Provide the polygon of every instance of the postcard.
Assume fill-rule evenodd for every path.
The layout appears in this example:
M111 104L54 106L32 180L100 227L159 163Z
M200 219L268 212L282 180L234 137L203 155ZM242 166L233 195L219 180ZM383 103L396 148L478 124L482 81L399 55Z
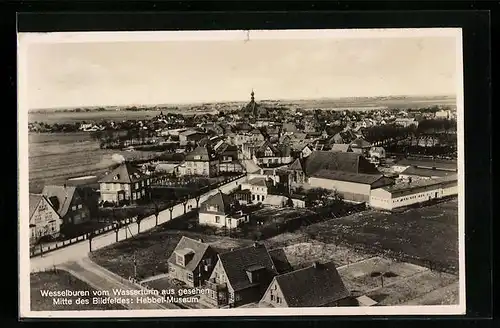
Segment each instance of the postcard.
M457 28L397 29L290 30L18 33L19 229L19 317L26 318L276 316L465 314L464 194L464 160L462 31Z

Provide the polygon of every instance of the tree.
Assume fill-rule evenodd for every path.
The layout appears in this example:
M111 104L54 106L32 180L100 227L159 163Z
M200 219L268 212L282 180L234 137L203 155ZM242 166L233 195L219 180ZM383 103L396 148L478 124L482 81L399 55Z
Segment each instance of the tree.
M155 210L154 214L155 216L155 225L158 226L158 225L159 209L157 204L155 203L154 202Z
M172 204L169 208L170 216L170 220L172 220L174 207L176 205Z
M196 204L196 208L199 208L199 200L200 202L201 193L197 193L196 197L195 195Z
M315 205L320 202L324 201L326 198L330 193L331 192L327 189L323 188L311 188L313 189L309 189L306 193L306 202L310 205Z
M144 218L144 216L142 215L138 215L136 219L136 221L138 228L138 232L136 233L140 233L140 226L141 222Z
M187 205L189 200L189 196L185 196L182 202L184 210L184 214L188 213L187 212Z
M88 233L87 236L87 237L89 241L89 252L92 252L92 241L94 237L94 232L92 231Z

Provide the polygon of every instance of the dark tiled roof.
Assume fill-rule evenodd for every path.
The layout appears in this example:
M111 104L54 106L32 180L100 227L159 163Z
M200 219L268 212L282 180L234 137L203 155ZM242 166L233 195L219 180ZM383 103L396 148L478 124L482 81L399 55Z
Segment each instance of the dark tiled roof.
M456 172L452 171L443 170L435 169L431 169L415 167L410 166L402 172L401 173L401 174L406 175L411 175L425 177L441 177L453 175L456 175Z
M365 184L370 184L370 185L374 183L384 176L381 174L367 174L355 173L336 171L324 170L320 170L312 175L312 177L334 180L350 182Z
M259 186L266 187L268 186L268 182L266 178L261 177L258 177L251 179L246 183L253 185Z
M209 161L213 160L217 157L216 156L214 152L211 148L210 146L206 145L204 146L200 146L196 147L193 151L186 155L185 160L186 161ZM199 159L195 159L198 157L199 155Z
M374 174L378 174L380 173L373 164L372 164L360 154L349 152L314 151L305 159L305 173L309 176L321 170L339 171L355 173Z
M30 192L29 197L29 218L31 219L38 205L42 199L44 195L32 194Z
M350 296L349 292L346 288L336 268L334 263L330 263L320 264L291 272L277 276L275 278L283 294L285 301L289 307L314 307L326 305L329 303L344 299Z
M228 252L219 254L219 258L223 266L228 278L230 284L235 291L241 290L246 288L255 286L256 284L251 283L246 272L247 269L254 266L261 266L265 268L265 273L262 278L268 283L277 273L271 258L265 245L258 244L255 246L253 245Z
M330 151L339 152L347 152L352 151L351 148L350 144L332 144L331 147Z
M147 177L141 172L131 164L127 162L125 162L103 177L97 182L102 183L133 183L142 180Z
M280 274L286 273L292 271L292 267L289 262L287 257L283 249L282 248L278 248L276 249L270 250L269 253L277 271L279 275Z
M207 208L209 206L217 206L215 207L219 209L215 212L209 212L210 213L227 214L231 211L231 207L232 201L230 196L225 194L220 191L214 195L210 197L200 205L200 212L208 212Z
M371 144L365 140L360 138L358 138L351 143L351 147L362 148L367 148L371 147Z
M301 159L297 158L293 163L288 166L288 170L299 171L304 171L303 166Z
M71 203L74 197L79 197L75 192L77 187L70 186L48 185L43 188L42 194L49 200L49 202L59 215L60 217L64 217L68 212Z
M170 256L167 262L177 265L176 260L176 252L181 252L187 250L193 250L194 254L193 258L184 266L187 270L192 271L197 267L205 254L210 247L209 245L199 241L183 236Z

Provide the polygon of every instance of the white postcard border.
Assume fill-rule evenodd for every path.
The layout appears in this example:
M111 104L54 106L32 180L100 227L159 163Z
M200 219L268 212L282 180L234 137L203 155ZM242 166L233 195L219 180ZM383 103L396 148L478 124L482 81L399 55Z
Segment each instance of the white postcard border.
M465 209L464 128L463 66L462 32L461 28L423 28L421 29L357 29L323 30L279 30L227 31L108 32L20 33L18 37L18 164L19 181L18 192L19 218L27 217L29 193L28 138L28 115L27 100L29 96L25 85L29 76L25 65L29 44L36 43L87 42L126 42L195 41L228 41L264 39L359 38L405 38L429 36L456 38L457 88L457 117L459 193L458 197L459 229L459 266L460 304L441 306L409 306L305 308L249 308L217 309L119 310L85 311L30 311L30 280L29 229L27 224L21 224L22 220L18 219L19 235L19 317L24 318L97 318L166 317L277 316L330 316L349 315L353 316L366 315L386 316L395 315L440 315L465 314Z

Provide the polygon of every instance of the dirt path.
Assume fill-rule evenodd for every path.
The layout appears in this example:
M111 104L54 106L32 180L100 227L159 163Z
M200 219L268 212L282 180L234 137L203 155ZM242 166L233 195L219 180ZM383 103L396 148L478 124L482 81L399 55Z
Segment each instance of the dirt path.
M134 284L127 280L120 277L96 264L86 257L77 261L66 262L58 266L59 268L68 272L97 290L109 292L109 297L115 297L113 291L114 290L133 291L142 289L138 285ZM169 303L156 304L158 303L138 303L135 296L128 296L131 300L130 304L123 305L128 309L132 310L151 309L178 309L178 307L173 304Z

